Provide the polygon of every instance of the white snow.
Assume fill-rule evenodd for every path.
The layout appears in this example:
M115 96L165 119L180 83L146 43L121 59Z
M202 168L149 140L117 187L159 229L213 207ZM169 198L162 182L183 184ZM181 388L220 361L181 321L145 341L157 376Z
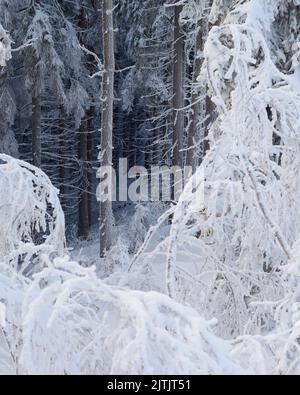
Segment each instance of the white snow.
M9 37L1 25L0 23L0 67L4 67L9 60L11 59L11 41Z

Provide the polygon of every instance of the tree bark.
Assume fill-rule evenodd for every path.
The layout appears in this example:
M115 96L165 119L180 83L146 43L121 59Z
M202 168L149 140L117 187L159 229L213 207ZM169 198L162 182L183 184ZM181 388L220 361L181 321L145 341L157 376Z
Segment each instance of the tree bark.
M32 161L33 165L39 168L41 167L41 99L40 95L34 95L32 98Z
M207 34L208 26L204 17L202 21L203 22L199 21L198 29L196 37L195 50L195 56L193 68L193 82L191 102L192 102L192 115L191 122L189 130L188 139L188 147L186 163L188 167L189 166L193 168L193 174L196 169L197 164L197 142L197 136L199 139L200 135L201 109L203 106L199 101L201 94L201 90L205 95L203 87L199 86L199 82L197 80L200 74L203 63L203 59L202 52L204 47L205 39Z
M208 93L208 88L207 86L206 103L206 118L204 134L203 154L203 158L205 156L210 149L210 145L208 137L210 128L216 119L216 109L215 105L212 101Z
M63 107L61 107L60 110L60 116L59 127L60 131L59 140L59 168L60 196L60 200L62 208L65 214L66 214L66 195L67 191L66 186L67 182L66 165L66 158L65 160L66 153L68 148L67 148L65 132L65 113Z
M88 164L89 160L88 147L88 137L87 120L83 118L80 128L80 136L79 153L79 157L81 165L81 189L79 199L79 215L78 236L84 239L88 239L89 235L90 228L89 217L89 179Z
M174 46L173 69L173 123L174 127L173 138L173 166L183 167L183 146L184 124L184 111L183 111L185 95L184 90L185 58L185 36L180 25L180 16L183 9L183 5L175 6L174 38Z
M95 126L94 122L95 114L95 107L92 107L88 110L87 115L88 139L87 143L88 155L90 166L90 170L88 173L89 191L91 192L93 188L94 181L92 168L93 159L94 145L94 132ZM93 206L93 194L89 192L88 196L89 214L89 221L91 227L93 224L93 212L92 214Z
M112 166L113 134L113 115L114 93L115 56L114 55L114 38L113 15L113 0L102 0L102 18L103 40L103 65L102 96L101 139L101 149L100 160L101 166ZM111 247L112 243L112 218L113 220L112 203L109 199L100 203L100 256L104 257Z

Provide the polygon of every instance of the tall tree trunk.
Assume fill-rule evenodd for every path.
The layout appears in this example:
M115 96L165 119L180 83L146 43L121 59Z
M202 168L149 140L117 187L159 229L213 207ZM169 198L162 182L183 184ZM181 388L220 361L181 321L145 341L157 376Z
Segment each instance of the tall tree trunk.
M208 88L207 86L206 101L206 105L205 103L206 108L205 110L206 114L206 118L204 134L203 155L204 157L210 149L210 145L208 137L210 128L216 119L216 107L212 100L211 99L208 92Z
M32 97L32 159L33 165L39 168L41 167L41 97L38 93Z
M185 36L180 25L180 16L183 9L183 5L175 6L174 38L173 77L173 123L174 127L173 138L173 165L183 167L183 151L184 119L184 113L183 109L185 96L184 91L185 57Z
M78 236L84 239L88 239L89 235L90 228L89 217L89 179L88 164L89 160L88 147L88 123L87 119L83 119L80 128L80 136L79 153L79 157L81 165L81 189L79 197L79 213Z
M188 147L186 163L188 167L189 166L193 168L193 173L196 169L197 165L197 136L199 140L200 135L200 131L201 113L203 106L199 101L201 94L205 95L205 87L199 85L197 80L200 74L203 62L203 58L202 53L204 47L205 39L208 30L208 26L206 18L204 18L198 22L198 27L196 36L195 51L195 56L193 68L193 81L191 103L192 101L192 115L191 122L188 135Z
M66 216L66 191L67 193L66 186L67 182L66 177L67 179L66 170L66 161L65 157L66 157L67 148L65 132L65 113L63 107L60 108L59 134L60 132L59 139L59 168L60 196L60 200L62 208Z
M93 158L94 148L94 132L95 126L94 122L95 112L95 107L91 107L88 111L87 116L88 119L87 123L88 131L88 140L87 144L88 148L88 155L90 166L90 171L88 172L89 192L90 192L92 192L94 183L94 175L92 169ZM89 222L91 227L93 224L93 216L92 212L93 208L93 195L94 194L90 193L88 195L89 217Z
M101 166L112 166L113 134L113 115L114 93L114 79L115 67L114 44L113 10L113 0L102 0L102 18L103 40L103 65L104 69L103 73L102 90L102 99L101 136L101 151L100 158ZM113 220L112 203L109 199L100 203L100 256L104 257L106 253L110 248L112 244L112 218Z
M203 156L207 155L206 154L210 149L210 145L209 140L208 138L210 129L212 125L215 121L217 117L216 106L211 99L211 96L209 90L208 83L206 87L205 110L206 120L204 127L204 137L203 152ZM213 25L211 24L207 21L207 34L208 34L212 27L218 25L217 23Z

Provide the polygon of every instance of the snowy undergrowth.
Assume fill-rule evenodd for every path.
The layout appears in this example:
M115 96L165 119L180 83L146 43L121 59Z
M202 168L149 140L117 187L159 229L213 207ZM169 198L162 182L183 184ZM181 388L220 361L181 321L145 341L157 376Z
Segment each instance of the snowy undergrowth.
M6 264L0 262L0 374L17 374L17 366L16 362L21 339L20 334L22 324L21 319L21 312L24 294L24 290L29 282L29 281L22 276L20 276Z
M196 311L177 303L166 296L158 293L137 291L107 284L100 279L95 267L85 268L67 258L53 258L52 252L62 256L64 243L63 232L63 217L56 191L46 176L39 170L23 162L1 155L1 181L8 189L1 188L1 199L8 207L1 213L6 229L1 232L0 305L0 373L19 374L118 374L148 374L152 373L179 374L225 374L245 372L231 357L232 347L230 343L216 337L213 332L214 323L203 320ZM42 243L32 243L42 231L46 232ZM146 212L138 210L134 218L144 218ZM31 273L24 271L31 263ZM111 260L113 252L106 258ZM15 261L11 257L18 257Z
M244 372L230 358L231 345L213 335L212 324L200 318L194 310L176 303L162 294L140 292L107 285L95 275L94 270L82 268L77 264L64 259L56 259L52 265L49 261L49 267L35 277L27 293L23 308L23 344L20 361L22 368L28 373L36 373L49 372L61 374L91 373L98 374L168 374L193 374L240 373Z
M187 374L292 373L299 371L298 341L299 337L299 306L298 297L299 250L296 246L283 280L289 283L289 292L284 299L270 305L276 316L278 330L264 336L244 336L229 342L215 335L220 325L217 321L206 321L194 310L165 296L167 288L158 293L151 290L151 279L143 292L115 285L121 280L130 284L134 275L122 270L115 279L112 275L106 282L98 278L94 268L85 269L67 257L53 259L39 253L36 273L30 279L17 272L15 267L9 265L5 262L1 264L0 289L1 323L0 340L1 372L13 374L43 373L52 374L108 374L127 373ZM167 211L145 239L144 255L151 244L161 249L161 255L166 258L166 251L157 240L157 233L170 215ZM163 272L157 275L163 284ZM187 187L185 193L194 198ZM153 275L156 266L153 261Z
M232 345L214 335L213 330L215 322L208 322L202 319L195 310L177 303L164 295L152 292L142 292L108 285L96 276L94 269L85 269L67 258L57 258L52 262L44 255L44 270L37 274L29 284L19 284L9 273L0 277L0 300L4 295L3 304L6 306L1 316L0 349L2 372L25 374L186 374L239 374L252 372L243 369L231 358ZM12 339L9 335L9 324L17 329L13 337L16 347L12 346Z
M87 267L94 265L98 266L99 272L99 277L103 278L109 276L123 276L124 272L126 273L134 257L139 254L150 229L156 227L157 223L163 214L168 209L169 205L162 202L152 202L150 203L130 204L120 207L115 207L115 224L113 228L113 238L115 241L113 246L105 258L100 260L99 255L99 230L97 225L93 230L88 240L75 240L71 243L70 254L73 260L79 262L82 266ZM150 249L164 239L169 230L169 224L166 223L156 231L154 240L149 247Z
M42 256L44 270L34 275L32 280L26 280L5 267L1 267L0 288L1 314L0 349L2 372L25 374L175 374L283 374L299 372L299 353L298 349L299 329L299 249L296 245L293 261L287 267L286 278L290 285L291 292L281 303L272 307L277 311L278 330L265 336L243 336L229 342L215 335L217 321L206 321L193 309L176 302L165 295L155 292L142 292L107 284L96 275L95 268L83 268L68 257L51 260L46 256Z

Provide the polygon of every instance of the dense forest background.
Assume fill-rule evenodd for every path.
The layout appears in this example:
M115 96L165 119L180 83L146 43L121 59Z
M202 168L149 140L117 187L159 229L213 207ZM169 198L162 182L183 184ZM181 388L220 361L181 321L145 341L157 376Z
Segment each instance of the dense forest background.
M98 149L101 137L101 76L98 72L103 52L101 5L99 1L80 0L68 1L6 1L0 2L0 21L5 30L9 31L15 47L10 65L1 71L0 87L1 93L1 115L0 148L2 152L27 161L43 169L60 192L62 206L66 217L68 237L78 236L87 238L93 225L98 222L98 206L95 198ZM205 150L204 138L212 112L210 100L205 101L206 81L197 82L203 60L204 41L208 31L208 18L211 11L211 2L189 1L184 13L182 4L172 6L164 1L148 0L144 1L123 1L115 4L115 48L116 64L113 131L114 163L117 170L119 158L128 158L130 168L139 164L148 168L153 165L187 164L192 165L200 163Z

